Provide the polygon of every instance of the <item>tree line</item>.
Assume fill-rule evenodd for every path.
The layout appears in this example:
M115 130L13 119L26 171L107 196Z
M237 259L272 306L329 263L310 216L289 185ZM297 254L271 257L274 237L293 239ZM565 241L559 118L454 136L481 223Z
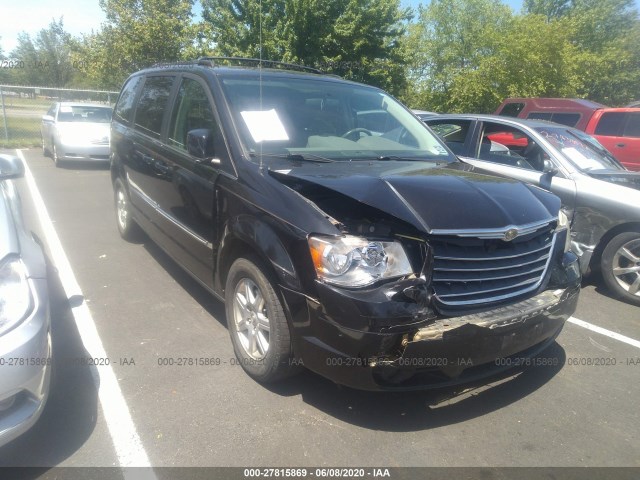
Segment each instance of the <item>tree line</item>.
M194 0L99 0L106 17L99 30L76 38L64 30L63 18L56 19L34 36L19 34L15 50L1 53L0 83L58 87L118 89L130 73L157 63L191 60L201 56L241 56L303 64L386 89L412 107L441 112L492 112L505 97L523 96L582 97L616 107L640 98L640 18L632 0L525 0L522 12L515 12L500 0L430 0L415 10L402 7L398 0L215 0Z

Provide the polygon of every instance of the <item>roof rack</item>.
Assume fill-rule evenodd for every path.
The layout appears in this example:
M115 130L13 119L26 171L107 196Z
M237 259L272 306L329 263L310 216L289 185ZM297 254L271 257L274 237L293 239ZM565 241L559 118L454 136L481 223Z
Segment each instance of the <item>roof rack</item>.
M250 58L236 57L201 57L196 61L198 65L211 67L216 66L216 62L234 62L241 65L258 66L263 66L275 68L283 68L291 70L296 70L319 74L323 74L324 72L316 68L295 64L270 60Z

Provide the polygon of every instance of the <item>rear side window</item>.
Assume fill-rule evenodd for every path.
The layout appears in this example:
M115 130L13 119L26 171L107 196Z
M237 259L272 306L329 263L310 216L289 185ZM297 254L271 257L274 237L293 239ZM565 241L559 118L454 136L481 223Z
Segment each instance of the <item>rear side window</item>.
M573 127L577 124L580 119L580 114L576 113L553 113L552 116L551 121L561 124Z
M596 127L595 132L596 135L611 136L621 136L623 131L625 118L625 113L621 112L609 112L602 115Z
M499 115L504 116L514 117L518 117L518 114L521 112L525 105L524 103L517 103L509 103L504 106Z
M551 113L537 112L532 112L527 115L527 119L531 119L542 120L551 121L552 115Z
M131 121L133 116L133 107L138 85L140 84L143 78L141 75L130 79L123 88L114 111L114 116L127 123Z
M144 85L137 107L135 117L135 128L153 137L158 138L160 137L164 113L167 109L168 102L174 78L169 76L157 76L152 77L148 77Z
M629 113L623 136L626 137L640 138L640 112L636 112L632 113Z
M462 120L450 121L452 120L439 121L435 120L426 122L431 128L447 145L456 155L465 155L465 150L464 145L470 128L471 122L470 120Z
M569 126L575 126L580 119L580 113L561 113L539 112L532 112L526 117L529 119L544 120L553 122Z

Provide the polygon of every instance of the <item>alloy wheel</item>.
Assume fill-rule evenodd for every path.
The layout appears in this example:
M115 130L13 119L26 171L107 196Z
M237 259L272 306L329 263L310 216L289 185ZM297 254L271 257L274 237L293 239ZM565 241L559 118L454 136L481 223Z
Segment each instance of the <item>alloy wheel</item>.
M613 258L613 275L618 284L626 291L630 294L640 297L640 239L634 239L625 243L618 249Z
M264 296L257 284L248 278L243 278L238 282L234 291L233 302L233 317L234 325L241 345L247 354L252 358L256 360L264 359L269 349L270 337L270 324L267 312Z

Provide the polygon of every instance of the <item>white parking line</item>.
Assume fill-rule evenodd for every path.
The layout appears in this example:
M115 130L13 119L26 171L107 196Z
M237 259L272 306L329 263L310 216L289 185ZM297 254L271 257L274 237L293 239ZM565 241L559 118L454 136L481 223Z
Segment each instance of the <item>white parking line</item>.
M77 328L85 349L91 358L108 358L89 310L45 205L22 151L16 150L17 154L25 164L25 179L30 190L44 235L52 256L52 260L58 270L60 280L68 298ZM114 372L110 365L99 365L92 373L107 426L121 467L151 467L148 457L139 437ZM151 469L131 472L124 468L123 472L126 478L134 473L137 479L141 474L150 480L157 478ZM75 299L81 299L81 303L74 302Z
M640 341L631 338L595 325L589 323L571 316L568 320L568 322L614 339L625 343L640 349Z

